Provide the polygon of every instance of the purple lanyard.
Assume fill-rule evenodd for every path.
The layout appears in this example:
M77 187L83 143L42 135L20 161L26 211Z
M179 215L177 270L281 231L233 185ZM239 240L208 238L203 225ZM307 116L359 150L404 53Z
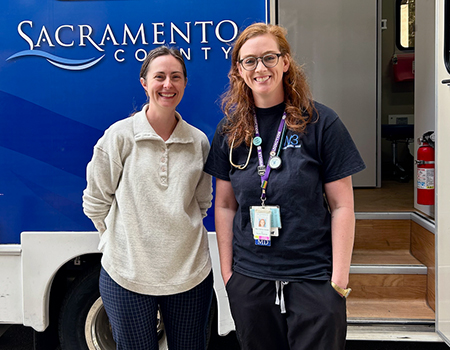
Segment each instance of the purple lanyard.
M260 173L261 179L261 186L262 190L261 199L263 207L266 199L266 190L271 169L269 165L270 159L276 155L276 151L280 142L281 137L282 133L285 123L286 116L286 112L284 112L278 128L278 130L270 154L269 161L265 169L264 174ZM257 145L258 163L259 163L258 172L260 169L264 169L264 163L261 144ZM256 114L254 116L255 138L260 138L259 129Z

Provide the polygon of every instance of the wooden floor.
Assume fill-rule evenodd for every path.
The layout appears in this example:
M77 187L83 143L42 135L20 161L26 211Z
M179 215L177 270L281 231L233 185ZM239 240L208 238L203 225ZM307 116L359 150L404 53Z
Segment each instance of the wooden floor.
M419 262L420 261L413 257L409 250L369 250L355 249L353 253L351 263L356 266L361 265L396 265L420 266L424 265Z
M414 211L414 184L412 180L407 183L403 183L395 181L382 181L381 188L354 188L355 212L395 212Z
M353 298L348 300L347 305L348 315L349 321L360 320L365 320L376 319L378 322L384 320L412 321L432 321L435 319L435 315L424 299L413 299L409 300L393 299L387 300L365 299L362 298L358 299Z

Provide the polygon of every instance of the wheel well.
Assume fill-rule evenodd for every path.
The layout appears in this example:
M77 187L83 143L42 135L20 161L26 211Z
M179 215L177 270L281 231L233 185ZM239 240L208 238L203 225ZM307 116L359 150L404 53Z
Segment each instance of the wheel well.
M69 286L76 278L82 274L87 270L93 266L99 265L101 258L101 254L85 254L71 259L64 264L60 268L56 273L51 286L50 295L50 311L54 305L56 299L62 299L67 291Z
M60 309L65 296L71 284L79 276L92 267L100 264L101 254L85 254L71 259L61 266L55 275L51 284L49 295L48 315L49 319L49 325L44 332L35 332L34 341L34 346L36 350L41 349L49 349L59 347L58 328L58 322Z

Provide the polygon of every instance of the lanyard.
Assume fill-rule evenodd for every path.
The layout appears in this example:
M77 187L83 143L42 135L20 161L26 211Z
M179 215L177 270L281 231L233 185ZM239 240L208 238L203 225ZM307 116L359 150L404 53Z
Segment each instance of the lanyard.
M261 178L261 184L262 192L261 197L262 205L263 207L266 199L266 190L270 173L271 168L269 165L271 157L272 158L276 155L276 151L279 145L281 138L281 136L284 130L285 126L286 112L284 112L282 118L280 122L276 136L270 153L269 161L265 167L264 163L261 144L262 140L259 133L259 129L256 114L253 115L254 119L255 133L254 143L257 147L258 161L259 164L258 169L258 173Z

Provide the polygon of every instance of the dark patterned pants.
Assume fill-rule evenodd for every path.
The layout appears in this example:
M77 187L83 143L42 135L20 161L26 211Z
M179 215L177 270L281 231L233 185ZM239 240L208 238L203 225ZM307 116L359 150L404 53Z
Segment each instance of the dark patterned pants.
M113 335L118 350L158 350L157 323L157 313L159 305L164 323L165 331L167 335L169 350L206 350L206 328L213 290L213 280L212 271L202 283L190 290L182 293L165 296L155 296L139 294L125 289L112 280L112 279L102 267L99 282L101 296L112 327Z

